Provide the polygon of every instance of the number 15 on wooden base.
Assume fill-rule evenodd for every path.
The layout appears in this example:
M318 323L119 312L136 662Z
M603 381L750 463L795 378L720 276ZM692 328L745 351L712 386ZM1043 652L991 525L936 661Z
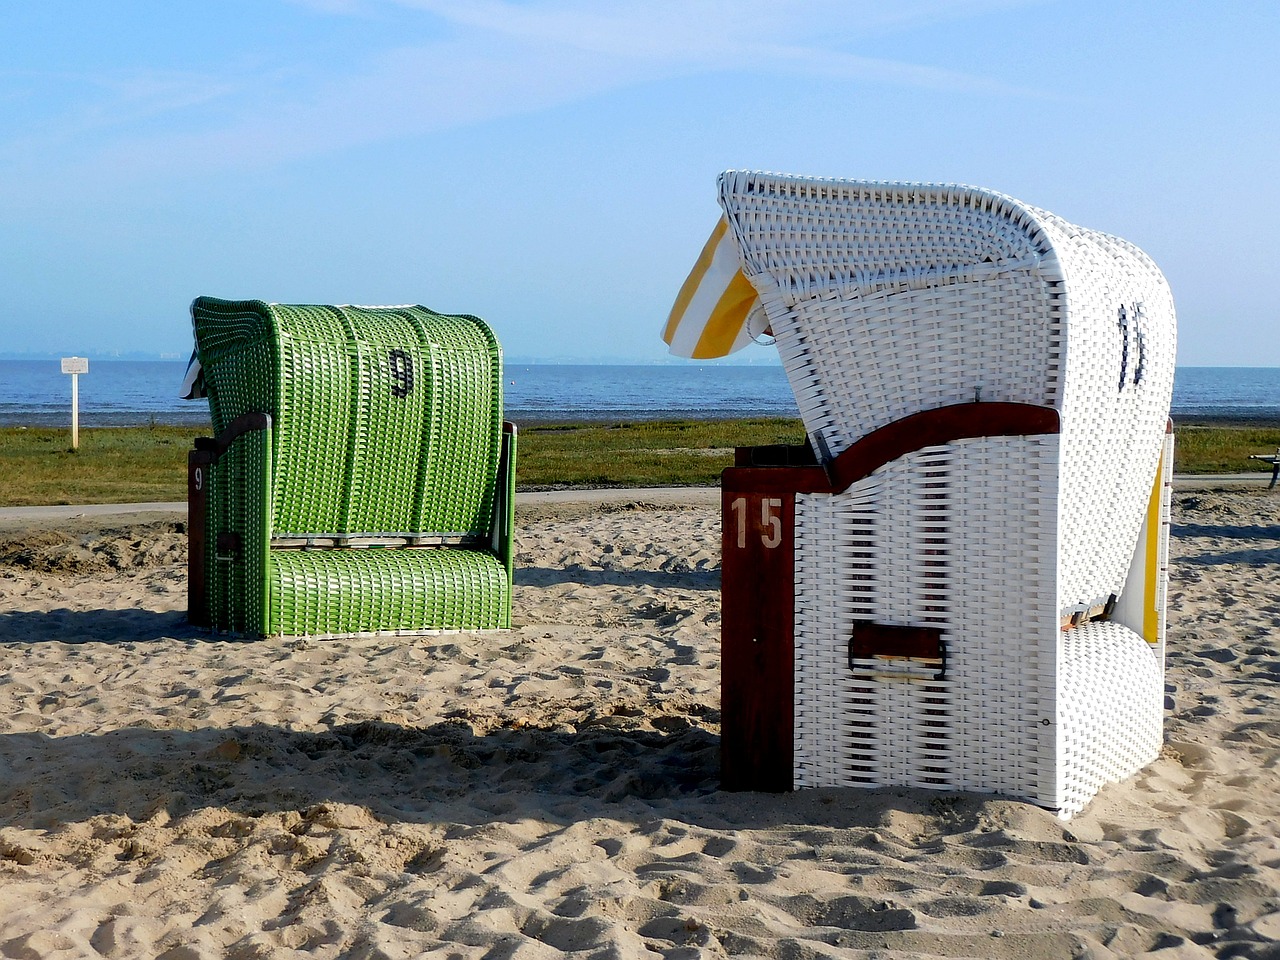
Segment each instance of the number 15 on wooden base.
M794 490L776 489L775 481L793 479L795 471L742 468L729 468L722 476L722 692L721 787L728 790L786 791L792 789L794 665Z

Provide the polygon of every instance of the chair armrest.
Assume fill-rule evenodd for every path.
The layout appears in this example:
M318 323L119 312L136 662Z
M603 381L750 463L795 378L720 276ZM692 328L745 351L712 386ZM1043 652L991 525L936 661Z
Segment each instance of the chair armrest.
M514 523L516 482L517 428L511 421L504 421L499 465L497 473L495 499L491 535L491 547L496 557L503 562L507 572L508 583L512 580L514 568Z
M272 425L271 416L264 412L253 412L241 416L232 421L222 433L215 438L198 437L195 441L195 449L211 453L215 462L226 453L234 441L245 434L253 431L270 430Z

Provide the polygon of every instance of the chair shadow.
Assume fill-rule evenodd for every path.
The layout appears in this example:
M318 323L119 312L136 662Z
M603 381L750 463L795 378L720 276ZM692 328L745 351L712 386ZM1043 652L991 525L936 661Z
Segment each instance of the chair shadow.
M602 817L642 824L663 815L716 830L801 826L875 829L892 810L946 817L951 829L966 829L992 796L907 789L865 790L809 789L788 793L730 793L719 790L719 735L683 720L667 731L640 731L598 726L573 731L505 728L478 734L465 722L446 720L421 728L369 721L313 732L263 725L192 729L132 728L59 737L33 733L0 734L0 825L44 831L102 815L124 815L137 824L163 813L172 818L221 807L248 817L314 810L325 803L363 806L384 822L481 824L539 818L567 825Z
M33 818L53 812L59 798L73 801L82 817L115 813L145 820L157 803L175 802L187 810L219 805L272 813L332 801L387 810L404 820L428 819L431 806L452 799L483 794L514 782L531 792L553 792L574 796L622 796L622 787L644 796L702 794L714 788L719 737L694 726L675 733L589 729L578 733L505 729L477 735L467 722L445 720L420 729L375 721L341 725L318 732L263 725L174 729L131 728L58 737L34 733L0 735L0 768L9 772L0 788L0 822L23 822L20 808L25 805Z
M1193 564L1199 566L1211 566L1242 563L1280 563L1280 526L1244 525L1171 524L1170 536L1177 539L1209 538L1234 541L1255 546L1238 546L1234 549L1209 551L1181 556L1174 562Z
M718 590L720 585L720 570L718 566L712 568L676 571L608 569L595 570L578 567L540 567L520 566L515 571L515 586L545 587L569 584L593 586L678 588L700 590Z
M1208 537L1221 537L1242 540L1269 540L1280 541L1280 525L1271 526L1263 525L1221 525L1182 523L1173 523L1170 528L1171 536L1179 538Z
M156 642L168 639L222 641L237 638L212 635L188 624L186 611L155 611L143 609L118 609L74 610L64 608L47 611L0 611L0 643L27 643L58 642L76 644L95 642L115 644Z

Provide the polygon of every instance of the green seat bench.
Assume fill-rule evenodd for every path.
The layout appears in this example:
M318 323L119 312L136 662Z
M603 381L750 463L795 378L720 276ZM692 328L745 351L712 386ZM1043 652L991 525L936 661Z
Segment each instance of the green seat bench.
M199 626L248 635L335 635L494 629L510 627L516 430L503 420L501 347L490 328L478 317L440 314L421 306L373 307L281 304L200 297L191 306L196 346L216 436L199 439L189 457L190 621Z

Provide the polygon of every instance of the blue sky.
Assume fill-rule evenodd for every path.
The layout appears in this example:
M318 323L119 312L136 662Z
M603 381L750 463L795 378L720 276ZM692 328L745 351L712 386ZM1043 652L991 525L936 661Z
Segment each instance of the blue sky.
M1271 286L1276 272L1280 150L1280 5L1274 2L930 0L653 0L48 0L0 6L0 350L104 356L114 351L184 354L191 348L186 306L196 294L290 302L423 303L438 310L477 313L493 323L510 358L664 360L659 327L716 217L715 176L727 167L853 178L965 182L993 188L1142 246L1170 278L1180 318L1180 364L1280 366L1280 315Z

